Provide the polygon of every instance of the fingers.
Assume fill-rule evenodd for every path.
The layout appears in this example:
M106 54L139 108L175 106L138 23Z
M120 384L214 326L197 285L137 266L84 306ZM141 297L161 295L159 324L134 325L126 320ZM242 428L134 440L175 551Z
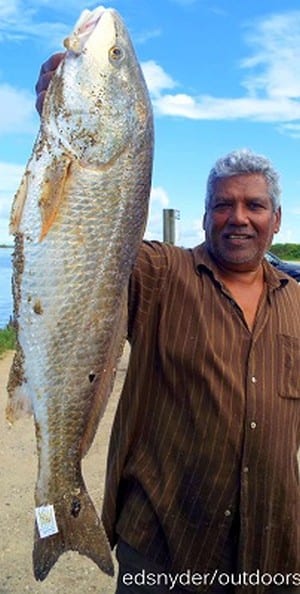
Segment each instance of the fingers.
M46 92L47 91L42 91L44 92L39 93L37 97L35 105L36 109L41 117L43 106L44 100Z
M51 56L41 67L38 80L36 84L35 89L37 95L36 104L36 108L39 114L41 115L45 94L54 73L59 64L64 57L65 53L56 53Z
M53 74L53 72L50 72L42 74L42 72L41 71L37 82L35 88L37 94L41 93L43 91L47 90L49 84Z
M42 65L41 70L42 72L46 72L50 70L56 70L57 67L64 57L66 52L58 52L56 53L51 55L47 61Z
M35 89L37 93L46 90L53 75L60 62L61 62L65 54L63 53L58 53L52 55L42 66L40 70L39 77Z

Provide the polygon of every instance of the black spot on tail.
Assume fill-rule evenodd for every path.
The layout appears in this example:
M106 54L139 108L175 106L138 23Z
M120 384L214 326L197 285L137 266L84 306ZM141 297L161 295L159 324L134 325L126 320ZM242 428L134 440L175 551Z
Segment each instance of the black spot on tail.
M81 503L79 499L75 498L74 498L72 502L71 509L71 515L76 518L77 517L79 516L81 509Z

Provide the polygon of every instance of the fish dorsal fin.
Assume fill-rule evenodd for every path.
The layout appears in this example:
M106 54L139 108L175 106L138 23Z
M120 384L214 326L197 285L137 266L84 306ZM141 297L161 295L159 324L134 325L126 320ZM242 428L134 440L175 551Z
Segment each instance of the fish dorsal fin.
M65 192L64 191L68 178L72 161L69 156L63 156L58 160L53 161L46 169L43 181L41 187L41 191L39 201L39 208L40 208L42 224L40 237L40 241L42 241L48 233L58 215L60 207L63 201Z

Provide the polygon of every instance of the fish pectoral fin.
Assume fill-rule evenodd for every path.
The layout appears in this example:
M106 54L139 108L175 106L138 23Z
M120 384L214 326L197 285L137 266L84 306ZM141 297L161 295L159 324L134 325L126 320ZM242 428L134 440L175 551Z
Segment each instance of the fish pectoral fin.
M43 581L47 576L61 554L69 550L75 551L93 560L102 571L111 576L114 576L114 568L109 543L102 523L86 490L83 490L79 495L62 497L54 506L55 513L58 530L58 533L52 535L41 539L35 526L35 539L33 551L33 567L36 580Z
M48 233L54 222L57 218L59 213L60 207L63 201L65 193L65 186L69 177L70 167L73 161L70 156L62 155L60 158L55 160L47 167L41 187L39 202L42 224L40 237L40 241L42 241Z
M22 214L26 198L28 187L28 177L29 173L27 169L23 176L19 187L14 197L12 206L9 226L9 230L10 234L15 234L19 231Z

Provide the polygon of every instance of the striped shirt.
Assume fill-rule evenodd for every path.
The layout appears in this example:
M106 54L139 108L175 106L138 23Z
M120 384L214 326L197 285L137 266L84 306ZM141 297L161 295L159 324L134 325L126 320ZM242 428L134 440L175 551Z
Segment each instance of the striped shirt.
M240 308L218 277L218 269L203 245L188 250L156 242L143 242L131 277L129 297L129 337L131 353L128 371L112 431L108 460L103 518L112 547L119 536L146 557L174 571L213 572L224 566L224 551L232 546L235 558L234 569L238 572L294 573L300 570L300 492L297 453L300 443L300 290L297 283L264 261L265 290L259 305L253 330L249 330ZM257 586L252 592L264 592L264 586ZM239 536L236 542L231 540L233 532Z

